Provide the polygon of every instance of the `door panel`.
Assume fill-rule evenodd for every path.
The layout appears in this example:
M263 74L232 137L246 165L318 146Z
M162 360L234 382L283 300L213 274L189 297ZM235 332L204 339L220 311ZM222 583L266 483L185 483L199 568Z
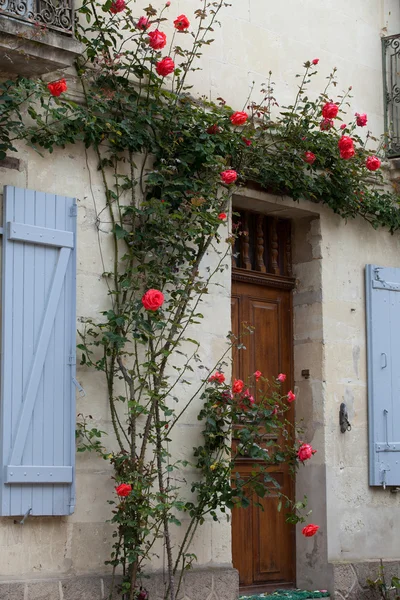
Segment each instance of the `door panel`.
M246 322L254 327L254 333L246 337L244 342L246 350L235 351L233 369L234 377L244 379L259 369L267 378L272 379L282 372L287 374L287 379L283 387L282 393L286 393L292 386L292 315L290 290L280 289L234 280L232 292L232 331L237 336L241 331L241 323ZM234 509L232 513L232 546L234 567L239 570L240 586L265 585L275 584L281 585L294 583L295 563L294 528L285 522L285 512L277 510L279 498L271 483L271 494L264 499L252 498L264 508L253 505L246 509ZM273 465L269 470L281 487L281 491L289 497L293 498L293 483L287 465ZM251 472L254 460L242 457L237 460L236 467L243 479ZM293 422L293 408L284 416Z

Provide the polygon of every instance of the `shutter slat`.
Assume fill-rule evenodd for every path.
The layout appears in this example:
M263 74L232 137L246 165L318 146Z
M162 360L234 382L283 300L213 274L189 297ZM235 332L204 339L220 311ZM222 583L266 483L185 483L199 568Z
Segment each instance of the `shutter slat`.
M10 187L6 187L4 197L4 222L9 224L9 234L3 241L3 284L2 377L0 457L3 470L0 474L0 515L22 515L30 509L32 515L56 515L71 514L74 505L75 405L75 391L72 381L75 376L75 365L70 363L69 356L75 352L76 320L75 306L76 284L76 251L75 244L76 222L75 201L71 198Z
M42 245L34 245L34 252L35 276L33 283L34 299L34 340L38 339L39 333L41 326L47 287L45 277L45 260L50 251ZM33 464L41 464L43 460L44 413L44 383L42 378L39 385L37 401L33 415L32 427L33 433ZM35 195L34 204L34 217L32 224L38 226L45 227L46 223L45 198L40 196ZM43 498L44 494L43 486L35 486L33 489L33 503L32 510L33 514L39 514L46 511ZM26 244L26 250L29 252L31 245Z
M400 409L399 405L400 389L399 373L400 369L400 342L398 333L400 328L400 268L384 268L373 265L366 265L367 331L368 385L368 405L370 484L374 486L400 486L400 462L398 453L400 449Z
M22 382L22 389L25 389L29 374L28 370L33 358L35 347L34 316L34 304L31 291L32 279L35 275L35 266L34 253L29 245L23 245L24 256L23 271L23 287L24 291L23 300L24 329L23 338L23 355L21 368L23 373ZM24 205L23 221L29 223L35 223L35 196L33 192L26 190L25 195L25 201L19 203ZM28 431L25 447L24 456L24 464L35 464L33 452L35 441L33 426ZM33 506L33 498L34 494L31 486L23 486L21 491L22 503L23 506ZM37 416L43 421L43 414Z

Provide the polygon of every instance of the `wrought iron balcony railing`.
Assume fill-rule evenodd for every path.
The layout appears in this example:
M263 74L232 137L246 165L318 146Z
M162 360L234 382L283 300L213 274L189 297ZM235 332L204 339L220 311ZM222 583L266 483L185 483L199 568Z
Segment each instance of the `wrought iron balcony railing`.
M396 35L390 36L382 38L383 81L384 89L385 130L387 141L387 157L400 157L400 34Z
M74 19L73 0L0 0L0 16L5 16L53 30L72 36L74 32Z

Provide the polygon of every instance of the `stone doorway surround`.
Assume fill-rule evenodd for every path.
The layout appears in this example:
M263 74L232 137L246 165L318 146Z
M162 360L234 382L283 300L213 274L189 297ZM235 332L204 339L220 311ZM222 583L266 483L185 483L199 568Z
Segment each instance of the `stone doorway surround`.
M324 353L322 311L322 258L321 245L322 239L318 206L309 202L295 203L289 198L276 197L261 191L247 188L235 200L235 206L248 209L278 217L291 219L292 227L292 263L293 275L297 280L293 295L294 380L296 396L295 416L296 422L302 421L304 441L310 443L319 450L305 467L299 469L296 476L296 497L299 501L306 494L309 506L313 508L313 522L320 524L320 530L317 536L306 540L301 534L301 529L299 525L296 532L296 579L297 587L311 590L328 588L331 579L327 556L326 525L326 471L324 451L324 422L323 357Z

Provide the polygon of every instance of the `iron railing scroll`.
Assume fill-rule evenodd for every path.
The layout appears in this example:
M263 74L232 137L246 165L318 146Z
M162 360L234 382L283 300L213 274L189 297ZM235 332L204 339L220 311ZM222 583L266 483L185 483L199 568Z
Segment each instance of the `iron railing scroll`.
M50 29L71 36L74 34L74 17L73 0L0 0L0 17L8 17L29 23L43 30Z

